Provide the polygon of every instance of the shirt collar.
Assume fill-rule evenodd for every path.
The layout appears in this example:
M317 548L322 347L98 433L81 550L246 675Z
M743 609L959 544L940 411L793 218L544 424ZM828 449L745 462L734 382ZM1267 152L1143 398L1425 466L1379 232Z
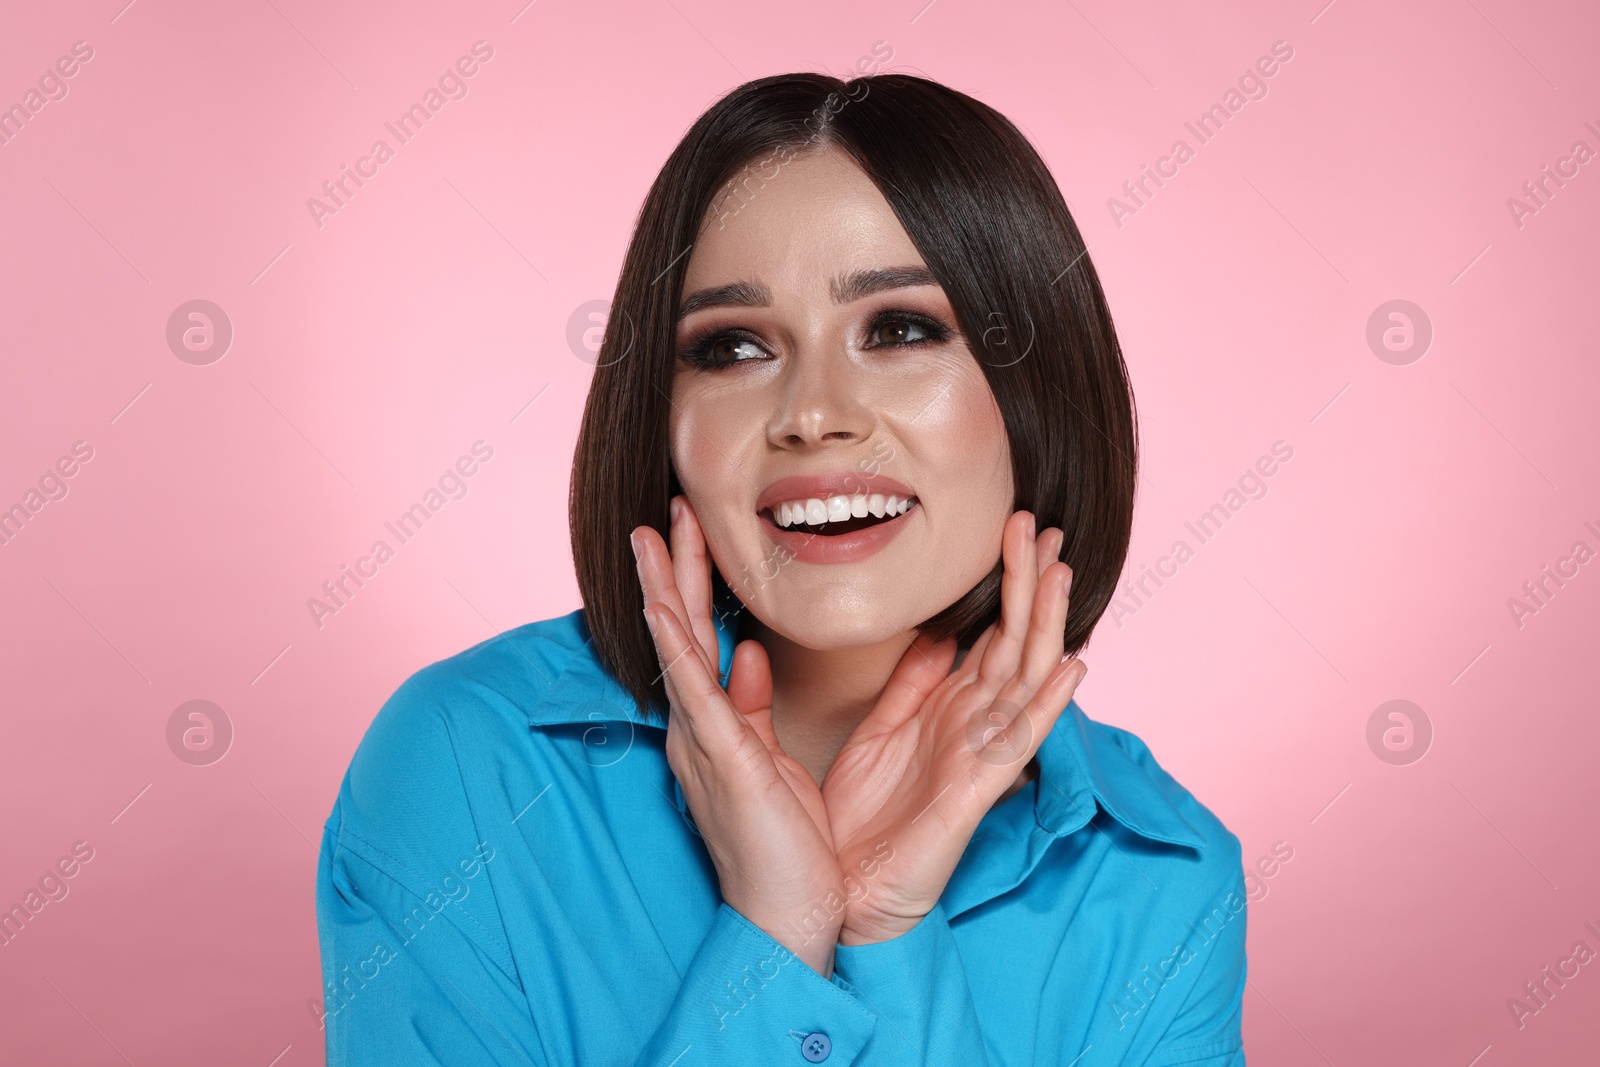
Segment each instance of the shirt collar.
M1038 749L1039 772L1034 814L1040 826L1057 837L1079 830L1094 817L1097 805L1124 825L1145 837L1202 849L1204 840L1137 758L1120 744L1115 728L1090 720L1073 700ZM658 721L640 713L631 698L601 665L590 647L591 636L581 609L568 616L582 642L540 699L533 701L528 715L530 727L625 720L637 727L665 730L665 717ZM719 682L726 684L737 636L739 606L713 612L719 650ZM675 803L687 819L688 809L680 787L674 778Z

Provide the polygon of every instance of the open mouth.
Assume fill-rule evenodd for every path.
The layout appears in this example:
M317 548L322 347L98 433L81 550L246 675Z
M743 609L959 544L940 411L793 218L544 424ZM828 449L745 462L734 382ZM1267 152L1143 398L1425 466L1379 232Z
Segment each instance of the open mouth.
M843 535L891 522L918 506L917 497L880 494L857 494L789 501L758 511L762 518L784 531L828 537Z

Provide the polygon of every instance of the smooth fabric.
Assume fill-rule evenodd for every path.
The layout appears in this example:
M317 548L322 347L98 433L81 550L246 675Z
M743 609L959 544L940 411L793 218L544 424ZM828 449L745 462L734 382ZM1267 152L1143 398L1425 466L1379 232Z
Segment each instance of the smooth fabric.
M329 1067L500 1067L786 1065L960 1067L1020 1065L1240 1067L1247 911L1239 840L1164 770L1134 734L1088 719L1074 701L1038 749L1039 777L986 813L937 906L911 931L883 943L837 947L834 976L826 979L720 899L715 869L664 754L665 728L642 717L592 653L582 610L512 630L415 673L384 704L355 753L324 831L316 891ZM720 670L725 683L737 629L737 615L718 615Z

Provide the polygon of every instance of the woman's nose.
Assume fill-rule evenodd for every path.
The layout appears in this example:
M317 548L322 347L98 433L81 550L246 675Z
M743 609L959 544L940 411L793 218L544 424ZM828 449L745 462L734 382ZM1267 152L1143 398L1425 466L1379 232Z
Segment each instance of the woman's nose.
M775 407L769 424L768 437L774 445L787 448L812 447L830 442L861 441L871 434L873 419L858 370L840 345L833 344L826 351L822 345L805 345L794 351L776 385Z

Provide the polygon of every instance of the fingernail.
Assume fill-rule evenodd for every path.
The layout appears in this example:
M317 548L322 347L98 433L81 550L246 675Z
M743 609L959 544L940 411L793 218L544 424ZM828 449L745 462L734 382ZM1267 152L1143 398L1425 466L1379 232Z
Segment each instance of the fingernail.
M681 510L681 503L677 497L673 497L669 503L670 520L674 523L678 522Z
M1031 540L1036 539L1036 519L1031 513L1026 520L1027 537Z
M630 534L629 541L637 563L641 558L641 549L635 534Z
M657 625L652 614L646 609L644 613L645 620L650 633L654 637L657 631Z

